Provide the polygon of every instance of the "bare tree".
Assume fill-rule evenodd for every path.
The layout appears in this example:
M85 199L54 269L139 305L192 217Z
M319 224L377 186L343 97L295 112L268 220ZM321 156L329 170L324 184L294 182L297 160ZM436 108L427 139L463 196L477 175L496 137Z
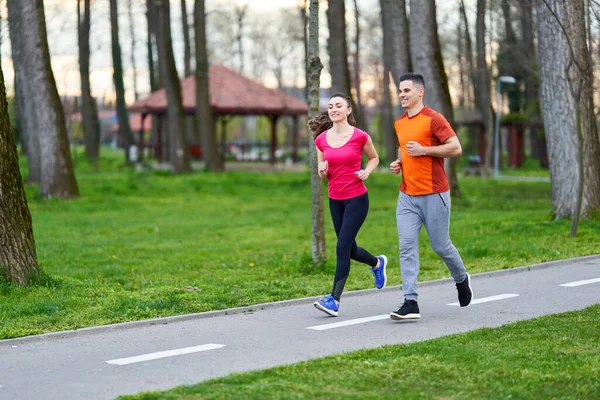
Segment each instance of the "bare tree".
M380 0L381 10L381 17L383 32L383 56L384 68L382 114L383 124L386 146L386 157L388 161L395 160L397 157L398 141L393 126L394 117L392 113L392 102L389 90L391 73L395 89L399 83L399 79L402 74L411 70L408 24L405 0Z
M410 11L409 25L411 33L410 40L410 49L413 68L424 76L427 88L424 100L427 105L439 112L447 119L451 126L455 127L453 111L449 90L447 77L444 69L437 27L435 5L435 0L410 0ZM458 183L456 167L457 158L449 158L446 163L451 195L455 197L460 197L460 189Z
M191 172L191 168L190 157L187 142L187 133L185 115L182 101L181 86L179 77L177 73L173 52L171 35L170 10L170 0L154 0L157 12L157 37L158 59L164 86L167 98L167 113L170 138L169 142L170 158L173 173L184 173Z
M552 207L557 218L572 218L571 235L575 237L580 217L587 217L600 207L600 141L594 115L592 73L589 63L588 50L586 39L586 27L582 0L571 0L568 6L561 0L537 0L536 6L537 16L541 98L545 132L547 137L550 172L552 183Z
M384 57L387 57L387 61L393 77L394 85L398 85L399 77L404 73L412 70L409 43L409 33L406 9L406 0L380 0L381 5L382 23L384 35Z
M195 73L196 81L196 115L198 124L197 128L200 132L200 135L206 167L209 171L219 172L224 170L224 165L219 153L217 135L213 118L210 101L209 82L209 66L207 50L206 29L205 0L195 0L194 16L195 38L196 69Z
M86 156L89 163L97 169L100 149L100 128L97 111L96 103L91 93L90 74L90 49L89 38L91 23L90 0L84 0L83 19L81 13L81 0L77 0L78 27L79 68L81 84L82 113L82 122Z
M21 8L16 6L14 1L10 1L8 14L9 30L15 79L16 112L18 125L22 139L25 152L27 154L28 168L29 173L27 179L27 184L39 184L41 181L41 160L39 138L38 117L33 108L31 83L28 78L26 72L28 60L31 55L26 52L24 48L22 30L24 29Z
M487 64L485 36L486 28L485 24L486 0L477 0L476 38L476 46L477 50L476 61L476 69L474 85L475 85L475 101L477 109L479 110L484 124L484 128L486 136L486 155L485 159L486 171L488 175L491 173L492 159L492 155L494 143L494 133L492 119L490 76Z
M310 140L309 145L310 175L311 179L311 198L312 220L312 257L313 263L317 264L326 260L323 195L322 182L318 175L317 166L317 156L314 141ZM319 55L319 0L310 0L308 24L308 80L307 84L309 88L309 119L314 118L319 112L319 100L320 74L323 67Z
M119 38L119 33L117 0L110 0L110 11L111 33L113 68L113 79L115 88L116 102L116 107L121 143L124 148L126 164L138 160L130 160L129 148L135 143L134 137L130 127L128 113L126 107L124 82L123 77L122 55Z
M247 15L248 7L248 3L241 4L236 4L235 9L235 19L236 27L235 42L237 46L238 64L239 72L243 74L244 72L244 49L243 45L244 29L245 20Z
M9 0L9 13L16 12L21 19L20 29L22 51L26 54L25 75L31 89L27 101L30 101L38 123L41 169L40 192L46 198L56 197L65 198L70 198L78 196L79 192L70 153L64 113L51 67L43 4L42 0Z
M191 64L191 51L190 36L189 32L190 30L188 21L187 4L187 0L180 0L181 8L181 12L182 26L184 42L184 76L186 77L192 75Z
M28 284L31 278L35 278L39 271L32 225L32 221L23 186L19 167L17 151L11 127L7 106L4 77L0 64L0 275L11 280L13 284L21 286Z
M361 79L360 56L360 37L361 33L360 24L360 17L358 5L357 0L354 0L353 5L354 5L355 29L355 37L353 57L353 72L352 79L355 92L356 103L359 110L363 110L361 91Z
M127 0L127 8L129 23L129 30L130 40L131 64L133 85L134 95L134 99L138 99L139 95L137 83L137 78L136 59L135 55L136 47L137 40L136 39L134 17L133 6L134 0Z
M361 109L357 105L355 98L352 94L351 80L348 61L348 49L346 37L346 31L345 8L344 0L328 0L328 4L327 15L329 31L328 49L329 55L331 80L332 84L331 88L333 92L344 92L351 96L353 113L358 125L366 129Z

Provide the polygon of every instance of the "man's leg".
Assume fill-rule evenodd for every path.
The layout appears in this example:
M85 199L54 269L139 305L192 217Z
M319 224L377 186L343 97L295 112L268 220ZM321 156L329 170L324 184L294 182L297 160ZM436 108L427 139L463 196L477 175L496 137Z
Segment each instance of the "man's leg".
M423 222L418 208L414 206L413 197L401 192L399 194L396 212L398 234L399 238L400 258L400 266L402 278L402 289L406 300L412 300L416 301L418 296L417 289L418 276L420 267L418 243L419 233Z
M456 283L462 282L467 278L466 269L459 253L453 244L449 236L450 214L451 203L449 191L421 197L424 203L422 205L425 218L424 224L429 236L430 242L433 249L444 261Z

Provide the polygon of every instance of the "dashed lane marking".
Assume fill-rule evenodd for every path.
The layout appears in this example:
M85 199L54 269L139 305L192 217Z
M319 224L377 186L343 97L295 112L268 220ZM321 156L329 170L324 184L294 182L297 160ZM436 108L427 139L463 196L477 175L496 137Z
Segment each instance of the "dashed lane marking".
M226 345L220 344L205 344L203 345L195 346L151 353L130 357L110 360L106 361L108 364L124 365L141 362L164 358L181 355L217 349L224 347Z
M354 325L365 323L378 320L389 319L390 317L388 313L384 315L378 315L370 317L348 320L335 323L325 324L308 327L305 329L318 330L325 330Z
M470 304L472 304L471 305L484 303L489 302L502 300L519 296L519 294L514 294L506 293L508 294L503 294L492 296L480 298L473 299ZM454 306L458 306L461 305L457 302L455 303L450 303L446 305Z
M600 282L600 278L595 278L593 279L592 279L577 281L567 283L559 285L559 286L568 287L574 287L581 286L589 284L598 283Z

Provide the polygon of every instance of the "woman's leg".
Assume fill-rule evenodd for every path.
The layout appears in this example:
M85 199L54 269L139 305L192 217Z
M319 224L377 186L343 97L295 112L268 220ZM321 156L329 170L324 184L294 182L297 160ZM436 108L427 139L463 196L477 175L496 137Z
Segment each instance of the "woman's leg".
M339 301L348 277L350 269L350 265L351 253L353 246L356 247L355 239L361 226L366 218L368 210L368 197L366 193L363 195L352 199L339 201L335 200L330 200L330 207L332 217L338 238L336 249L336 254L337 262L332 295L335 300ZM376 265L376 259L372 256L374 260L372 266ZM366 258L363 252L361 255Z

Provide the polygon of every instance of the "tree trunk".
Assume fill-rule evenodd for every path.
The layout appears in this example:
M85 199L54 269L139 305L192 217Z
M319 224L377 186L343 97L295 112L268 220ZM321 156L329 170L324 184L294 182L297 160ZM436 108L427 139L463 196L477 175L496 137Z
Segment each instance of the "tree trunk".
M138 160L130 160L129 149L135 142L130 126L128 114L126 107L124 82L123 77L122 56L119 38L118 15L117 0L110 0L110 11L111 33L113 69L113 79L115 88L116 100L116 108L119 127L119 133L121 140L121 144L124 148L126 164L129 164Z
M187 77L192 74L191 65L191 46L190 41L188 17L186 0L180 0L181 6L181 12L182 24L184 43L184 76Z
M362 98L361 94L360 61L360 34L359 11L358 7L357 0L354 0L355 28L355 50L353 54L353 84L355 89L356 97L356 103L359 110L363 110Z
M498 75L501 76L505 75L512 76L519 82L522 80L523 70L523 60L519 56L519 48L515 32L513 28L513 20L509 0L501 0L501 6L504 23L504 38L499 43L499 47L497 60L498 68ZM521 100L521 93L519 85L507 85L502 87L503 92L507 93L509 110L515 113L521 112L522 107Z
M397 158L398 146L397 138L393 128L394 118L389 86L390 82L390 72L393 78L393 85L396 89L399 83L399 79L402 74L411 71L408 29L408 23L406 15L406 5L404 0L380 0L383 35L383 60L384 66L383 93L382 116L386 147L386 158L389 163Z
M559 0L536 0L541 101L552 186L552 205L554 214L558 218L586 217L600 207L600 148L593 110L591 72L589 68L582 8L579 1L572 1L568 8ZM581 125L579 127L576 112L579 108ZM581 191L581 199L573 195ZM581 203L581 212L576 213Z
M26 72L27 65L31 55L24 51L23 36L23 26L22 11L17 2L12 0L8 2L8 16L10 37L15 78L15 89L17 117L23 143L27 156L29 173L27 179L27 184L39 184L41 181L41 161L39 139L39 132L37 115L34 111L32 99L31 85Z
M327 15L329 31L328 49L330 61L331 87L332 92L342 92L348 94L352 100L352 111L358 126L366 129L363 116L362 111L358 106L352 93L350 72L349 71L348 56L346 34L345 9L344 0L328 0L328 4Z
M197 123L203 148L203 155L207 170L214 172L219 172L224 170L224 163L220 156L217 136L210 102L209 81L209 66L207 50L206 31L205 0L195 0L194 18L195 34L196 73L196 94L197 104L196 109Z
M477 50L476 61L477 66L476 70L475 99L476 105L481 115L483 121L486 139L486 145L485 164L486 174L489 175L492 169L493 161L492 155L494 147L493 111L491 104L490 74L487 64L485 36L486 28L485 24L486 0L477 0L476 39L476 46Z
M409 45L409 32L405 0L380 0L384 43L384 63L386 63L392 74L394 86L398 86L400 77L403 73L410 72L412 69Z
M317 172L317 161L316 148L313 140L309 140L309 150L311 193L312 225L312 257L313 263L317 264L323 262L326 258L324 218L323 191L322 181ZM309 14L308 41L308 57L309 61L308 68L309 103L309 119L314 118L319 112L319 100L320 74L323 66L319 57L319 0L310 0Z
M0 276L10 279L13 284L21 286L28 284L30 279L35 277L39 272L39 267L37 259L31 216L29 211L20 173L16 146L11 128L7 106L5 85L1 65L0 66Z
M22 27L28 27L21 30L22 49L27 55L27 64L25 68L26 78L32 90L28 99L31 103L38 120L41 167L40 191L45 198L57 197L70 198L78 196L79 192L73 168L69 146L64 113L51 68L43 4L42 0L20 0L15 4L12 0L8 3L13 7L19 7L22 20Z
M134 19L133 4L134 0L129 0L127 5L128 9L129 29L130 27L129 33L131 41L131 60L132 76L134 95L134 99L137 100L139 96L138 92L137 79L136 59L135 54L137 40L136 42L135 27Z
M172 45L170 22L170 0L155 0L158 24L157 35L158 59L160 68L162 72L164 86L167 98L167 112L169 131L169 142L170 160L174 174L191 172L190 156L187 141L187 129L182 101L181 86L175 64Z
M98 168L98 163L100 147L100 127L98 118L96 102L91 94L90 75L90 47L89 43L90 23L91 18L90 11L90 0L84 0L83 20L81 16L80 4L81 0L77 0L78 17L79 68L81 84L82 114L82 124L86 156L89 163L96 169Z
M437 28L435 5L435 0L411 0L410 5L411 12L409 21L411 34L410 39L410 48L412 64L415 70L424 76L426 87L424 100L426 105L441 113L453 127L455 126L452 105L449 90L447 77L444 68ZM460 189L458 183L456 166L458 158L449 158L446 163L446 172L450 186L451 196L460 197Z

